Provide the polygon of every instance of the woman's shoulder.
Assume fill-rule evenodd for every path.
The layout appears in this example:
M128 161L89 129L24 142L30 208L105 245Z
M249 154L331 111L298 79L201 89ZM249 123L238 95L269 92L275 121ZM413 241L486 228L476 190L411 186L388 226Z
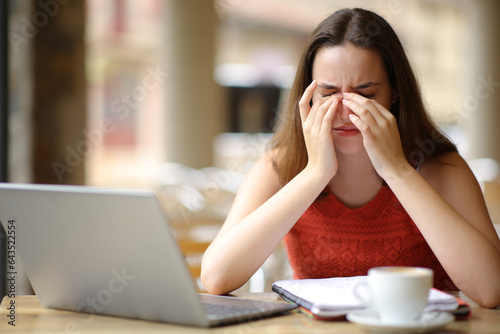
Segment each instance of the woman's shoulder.
M272 172L276 175L275 166L277 159L278 153L278 149L273 149L267 151L256 161L254 166L256 166L260 169L262 169L267 172Z
M246 182L256 183L264 183L271 187L275 189L279 189L283 186L279 182L279 178L275 167L277 155L277 150L273 149L268 151L257 160L249 171L246 177Z
M264 159L269 162L274 162L276 159L277 158L279 149L277 148L272 148L274 149L267 150L263 156L262 155L261 159Z
M457 152L449 152L434 157L423 163L421 167L422 171L431 171L435 172L443 169L452 168L462 168L467 167L467 164L463 157Z
M452 183L459 184L463 181L471 181L476 183L474 175L463 157L457 152L448 152L435 157L430 160L423 163L420 168L420 174L432 185L436 188L445 187Z

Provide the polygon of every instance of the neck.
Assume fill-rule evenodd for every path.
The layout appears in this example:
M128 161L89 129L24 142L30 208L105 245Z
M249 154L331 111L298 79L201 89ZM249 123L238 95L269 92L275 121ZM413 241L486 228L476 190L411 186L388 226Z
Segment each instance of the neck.
M356 189L357 192L365 190L369 192L380 189L382 182L379 176L376 172L365 150L355 154L344 154L337 152L338 171L334 178L330 182L330 187L334 193L340 193L349 192L349 189Z
M378 180L380 179L374 168L368 155L365 150L355 154L344 154L337 152L338 170L337 175L333 178L346 179L348 180L353 179L374 179Z

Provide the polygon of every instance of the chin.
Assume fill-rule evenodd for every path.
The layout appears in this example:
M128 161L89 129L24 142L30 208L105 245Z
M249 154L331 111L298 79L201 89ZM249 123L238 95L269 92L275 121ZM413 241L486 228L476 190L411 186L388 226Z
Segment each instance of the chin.
M366 151L365 150L363 143L362 138L359 140L343 140L343 138L339 138L338 140L334 140L335 146L336 151L339 153L349 155L356 154L362 152Z
M336 150L337 154L348 155L354 155L360 153L365 152L365 151L364 147L336 147Z

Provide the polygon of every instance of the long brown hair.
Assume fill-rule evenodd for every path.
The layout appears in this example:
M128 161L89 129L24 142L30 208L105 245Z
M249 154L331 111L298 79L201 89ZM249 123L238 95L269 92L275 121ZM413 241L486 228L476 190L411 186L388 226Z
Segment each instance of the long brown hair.
M419 87L403 48L396 34L390 25L380 16L372 12L360 8L339 10L328 17L316 28L309 38L298 66L295 79L286 101L275 130L275 134L270 143L270 149L279 149L274 165L282 183L285 184L295 177L306 165L308 160L299 111L298 103L305 89L312 82L312 69L315 56L320 49L326 47L332 47L350 43L357 47L368 48L378 51L382 58L391 86L396 90L398 98L391 108L391 112L396 118L403 148L407 160L414 166L446 152L457 151L456 146L447 139L430 120L425 110Z

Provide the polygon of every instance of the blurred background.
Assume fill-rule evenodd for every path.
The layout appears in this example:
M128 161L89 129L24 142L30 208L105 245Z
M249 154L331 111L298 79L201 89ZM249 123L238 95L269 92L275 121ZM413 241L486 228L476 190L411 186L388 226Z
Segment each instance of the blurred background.
M9 0L8 4L7 53L2 50L8 61L8 123L7 180L11 182L49 183L151 189L157 192L196 280L201 256L223 221L242 178L254 161L263 153L283 101L293 80L297 62L307 37L314 27L331 13L343 7L362 7L379 13L394 27L402 42L419 80L429 112L434 120L455 142L479 179L494 223L500 224L500 195L497 163L500 159L500 63L499 22L500 2L493 0L358 0L104 0ZM273 280L290 276L283 249L279 248L246 288L254 291L267 290ZM423 152L434 149L430 141L421 143Z

